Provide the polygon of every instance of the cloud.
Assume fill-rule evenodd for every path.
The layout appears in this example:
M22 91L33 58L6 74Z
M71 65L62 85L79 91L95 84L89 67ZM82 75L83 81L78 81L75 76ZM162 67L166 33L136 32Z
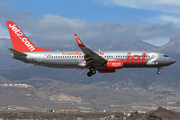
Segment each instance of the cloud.
M0 9L5 9L11 6L10 4L2 0L0 0Z
M177 14L176 16L172 15L161 15L157 17L151 17L149 20L150 22L155 23L155 22L158 23L156 22L164 24L167 23L173 23L179 26L180 26L180 18Z
M179 29L172 23L161 24L147 25L138 24L130 21L117 23L113 23L104 21L99 21L96 23L89 23L83 20L82 20L75 18L71 19L51 14L45 14L41 19L37 19L33 18L33 14L26 12L22 12L24 13L12 14L7 14L3 16L5 19L9 20L13 20L23 32L27 33L40 39L42 43L45 42L51 44L66 44L68 43L75 44L75 39L73 33L77 33L84 43L89 43L87 44L94 42L94 43L101 42L105 39L107 40L127 42L134 42L138 40L154 39L157 37L159 38L160 36L164 37L166 36L175 35L179 34ZM6 29L6 25L4 20L3 25ZM37 42L37 45L42 44ZM7 34L7 30L6 31L5 34Z
M7 28L2 27L2 24L0 22L0 38L10 38L9 35L8 30L7 32Z
M7 48L12 47L12 45L10 41L10 39L4 38L0 38L0 52L1 54L2 50L6 50L7 52Z
M101 2L102 2L106 5L115 5L128 7L133 8L139 9L152 10L165 12L176 13L180 13L180 1L178 0L103 0L103 1L101 0Z
M72 19L59 16L58 15L48 14L43 15L41 19L34 18L34 14L29 12L25 12L13 13L6 9L11 6L4 1L0 0L0 2L4 7L4 8L0 5L0 9L7 11L0 15L0 28L1 32L0 34L0 38L5 37L9 37L9 36L5 20L13 20L18 26L27 36L31 35L35 39L34 43L39 46L43 43L56 44L76 44L75 42L74 33L77 33L82 40L85 44L101 42L104 40L120 41L125 42L134 42L140 40L153 40L157 38L170 36L171 35L175 35L179 34L179 30L174 23L154 24L155 25L138 24L130 21L115 23L103 21L99 21L96 23L89 23L84 20L81 20L77 18L72 18ZM180 2L175 0L170 1L164 0L156 1L152 0L151 2L146 0L142 1L136 0L127 3L126 0L117 1L115 0L105 0L106 2L110 2L114 4L136 8L141 8L142 5L147 6L147 4L152 5L160 5L164 4L173 5L180 5ZM177 22L178 18L176 19L172 17L164 16L160 16L159 20L173 20Z
M27 12L11 13L13 12L6 10L10 5L4 1L0 0L0 3L4 4L5 8L1 9L7 11L0 15L0 28L1 32L0 34L0 38L5 37L9 37L9 36L5 20L13 20L18 26L27 36L31 35L32 42L39 46L44 43L49 44L76 44L75 39L73 33L77 33L81 39L85 44L101 42L104 40L120 41L125 42L135 42L139 40L151 40L155 41L158 37L157 42L161 38L168 37L172 35L178 35L180 30L176 26L175 22L177 22L179 18L176 18L172 16L162 16L154 18L155 21L163 21L161 20L168 21L161 24L156 23L152 25L143 24L139 24L129 21L116 23L103 21L99 21L96 23L89 23L84 20L81 20L77 18L71 18L73 19L62 17L57 15L49 14L44 14L41 19L36 19L33 13ZM115 0L104 0L107 2L111 2L111 3L123 6L127 6L135 8L141 8L144 4L145 8L149 3L150 6L155 5L153 6L162 5L180 5L180 2L176 1L177 0L171 1L163 0L157 1L159 2L153 0L149 1L145 0L140 2L141 1L136 0L127 3L126 0L117 1ZM176 21L174 22L167 22L169 21Z

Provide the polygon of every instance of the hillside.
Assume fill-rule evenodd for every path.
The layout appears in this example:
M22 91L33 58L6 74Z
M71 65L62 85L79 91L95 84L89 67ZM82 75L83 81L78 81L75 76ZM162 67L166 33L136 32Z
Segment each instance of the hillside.
M173 53L180 53L180 35L178 36L171 37L168 43L162 46L158 49L158 51L162 51L166 52L170 53L168 52Z
M128 120L180 120L180 113L172 111L173 110L168 110L164 108L160 107L156 110L152 111L151 111L145 114L132 113L131 117L127 117Z
M13 82L4 77L0 75L0 84L12 84Z
M112 117L112 115L116 116L112 119L115 120L119 120L123 119L122 114L123 116L123 112L91 112L87 113L76 111L64 111L56 112L40 111L34 111L23 110L19 111L0 111L0 117L4 119L60 119L58 118L69 120L76 120L77 118L81 120L89 120L101 118L102 119L110 120L113 118L109 118L110 114ZM180 116L180 113L175 112L170 110L167 110L163 108L159 108L156 110L152 111L148 113L142 114L136 112L134 113L131 112L131 116L130 117L126 117L127 120L179 120Z
M37 89L32 87L24 88L26 87L21 87L9 86L5 87L0 85L0 110L4 110L8 109L13 110L49 110L53 109L60 110L75 110L98 111L108 110L115 111L122 111L126 109L133 111L141 110L145 110L149 111L155 108L160 105L167 105L167 97L171 98L171 101L173 101L177 98L174 95L166 93L162 94L163 93L156 93L152 91L144 91L138 90L134 91L130 90L111 90L104 88L96 87L89 85L80 85L82 84L71 85L63 82L55 81L54 82L45 87ZM176 100L175 107L177 111L180 110L180 100ZM174 109L173 105L171 109Z
M151 119L156 120L162 120L160 119L164 120L162 119L169 120L179 120L180 118L180 113L175 112L171 110L169 110L159 107L158 109L149 113L146 118L149 120Z
M125 104L130 104L132 101L137 102L143 100L147 97L145 93L147 92L140 92L136 94L133 93L135 92L115 90L110 90L103 88L96 87L88 85L82 85L76 84L78 85L72 85L65 83L57 81L54 81L54 82L45 87L38 90L36 95L39 96L43 94L48 96L44 96L44 99L49 99L49 95L53 96L54 94L54 97L57 96L56 100L60 100L58 98L59 95L63 94L76 97L74 100L85 102L92 102L93 100L96 101L92 103L101 104L99 103L103 104L103 103L108 105L109 103L113 104L115 102L120 101L117 103L122 105ZM152 95L153 97L153 94L149 94L150 96ZM139 98L136 98L136 96L139 96ZM73 99L72 97L71 101ZM154 97L156 97L155 95Z

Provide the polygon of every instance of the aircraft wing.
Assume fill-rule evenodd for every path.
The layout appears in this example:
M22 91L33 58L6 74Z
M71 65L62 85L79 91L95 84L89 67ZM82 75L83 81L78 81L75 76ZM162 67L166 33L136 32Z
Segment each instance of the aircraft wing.
M84 45L81 41L77 35L78 34L74 34L78 45L84 53L86 55L84 56L87 63L87 65L95 64L96 65L101 65L107 62L107 60L103 58L88 48L89 47L84 46Z

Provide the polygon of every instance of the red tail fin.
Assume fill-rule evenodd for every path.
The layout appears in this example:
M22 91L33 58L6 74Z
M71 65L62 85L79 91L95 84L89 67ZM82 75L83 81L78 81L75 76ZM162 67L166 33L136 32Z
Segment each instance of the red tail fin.
M25 35L17 26L13 21L6 21L9 32L11 38L12 44L14 49L21 52L32 52L45 51L49 51L51 50L44 49L36 46L31 43L31 42Z

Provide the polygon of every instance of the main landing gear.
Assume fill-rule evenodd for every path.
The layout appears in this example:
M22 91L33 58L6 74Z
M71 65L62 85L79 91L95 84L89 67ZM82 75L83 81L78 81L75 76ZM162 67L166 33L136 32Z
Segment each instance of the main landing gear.
M90 70L87 74L88 77L90 77L95 74L96 74L96 70L94 69L90 69Z
M158 68L157 74L159 75L161 72L160 73L160 68Z

